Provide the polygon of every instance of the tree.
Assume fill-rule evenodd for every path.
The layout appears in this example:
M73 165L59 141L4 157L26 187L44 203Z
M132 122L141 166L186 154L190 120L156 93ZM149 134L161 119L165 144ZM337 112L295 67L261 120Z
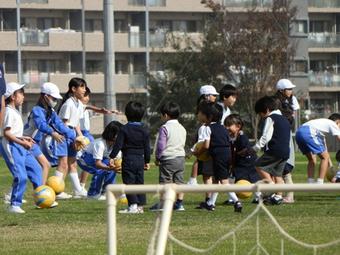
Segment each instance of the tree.
M264 95L272 93L275 84L280 78L289 76L289 69L296 47L289 37L289 30L290 24L296 13L296 8L290 6L290 1L273 1L270 6L259 6L255 4L248 7L247 11L235 13L212 0L201 1L213 11L205 21L205 28L200 40L194 40L190 37L180 38L174 35L172 39L172 47L177 50L175 54L162 55L162 61L166 73L160 77L150 76L150 102L154 109L166 100L173 100L179 102L183 111L194 113L195 106L198 95L199 86L205 84L212 84L218 89L227 83L233 83L238 88L240 95L235 109L249 122L253 136L257 138L257 118L254 112L254 105L256 100ZM189 119L185 121L186 127L190 129L193 125L193 121ZM186 47L181 47L183 43L184 39Z

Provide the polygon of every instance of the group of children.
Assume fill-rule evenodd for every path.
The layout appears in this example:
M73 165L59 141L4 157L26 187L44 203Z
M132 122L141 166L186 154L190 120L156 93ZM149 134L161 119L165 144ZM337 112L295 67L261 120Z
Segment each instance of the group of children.
M18 109L24 102L24 86L17 83L7 83L4 96L6 105L3 123L3 135L0 151L13 177L12 189L7 196L10 213L25 213L21 207L27 179L31 181L34 189L46 182L51 165L57 167L55 175L64 179L68 173L74 190L73 195L63 192L57 195L57 199L81 198L85 197L103 200L106 186L115 182L117 172L121 171L123 184L144 184L144 171L148 170L151 156L150 141L150 133L142 121L146 109L140 102L130 101L125 108L127 123L123 125L117 121L113 121L106 126L100 138L94 140L89 131L90 127L89 110L105 114L119 112L88 105L90 92L85 80L73 77L68 84L68 90L64 97L60 95L58 87L52 83L44 83L41 87L41 93L37 103L33 108L25 125ZM244 124L239 114L231 114L230 107L235 104L238 93L233 85L225 85L218 93L212 85L201 86L200 97L197 103L197 118L200 124L194 146L191 151L197 158L193 164L191 177L188 184L197 184L197 175L202 174L204 183L217 183L225 185L238 180L247 180L253 184L262 179L269 183L292 183L291 172L294 166L294 151L292 135L294 119L294 113L298 108L297 102L292 95L292 89L296 86L286 79L282 79L277 84L278 93L274 96L266 96L258 100L255 105L255 111L263 120L262 134L255 145L251 145L248 138L242 130ZM176 102L166 102L159 109L163 124L160 128L155 143L155 163L159 168L159 184L171 183L184 184L186 129L179 123L180 107ZM329 119L312 120L301 126L296 133L296 142L308 159L308 181L312 182L317 154L321 159L319 177L316 183L322 183L329 163L329 156L325 142L325 134L330 133L340 139L340 114L332 114ZM118 212L135 214L143 213L146 202L146 194L127 194L128 207ZM293 193L288 193L285 198L279 192L265 198L258 191L252 201L257 204L261 198L269 204L294 203ZM207 193L204 201L198 205L197 209L215 210L218 193ZM235 212L242 212L242 203L234 192L229 192L225 204L233 204ZM75 139L80 136L86 136L92 142L79 153L74 147ZM180 193L174 205L175 211L184 211L183 201L184 195ZM162 210L162 199L151 207L151 211ZM88 174L92 175L89 190L84 189ZM256 153L263 149L263 154L258 158ZM77 165L83 170L79 178ZM122 164L116 164L117 158L122 158ZM58 111L54 109L62 98ZM56 201L51 207L58 206ZM220 100L216 102L219 94Z

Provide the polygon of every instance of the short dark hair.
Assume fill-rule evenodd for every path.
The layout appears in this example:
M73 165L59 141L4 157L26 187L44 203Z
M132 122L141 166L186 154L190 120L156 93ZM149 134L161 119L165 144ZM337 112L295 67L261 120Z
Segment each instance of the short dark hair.
M120 122L116 121L111 121L105 128L102 134L102 137L104 140L113 141L117 135L122 125Z
M125 108L125 114L127 118L128 121L133 122L140 122L142 119L144 115L145 111L145 107L140 103L136 101L129 101Z
M167 115L172 119L177 119L179 117L180 113L180 107L177 103L173 102L169 101L171 102L164 103L160 108L160 111L162 115L168 114Z
M340 120L340 114L338 113L334 113L330 115L329 118L331 120L335 121Z
M198 108L198 112L200 112L207 117L208 120L212 122L220 122L223 114L223 108L219 104L212 102L203 101L199 104Z
M86 91L85 89L84 97L88 96L92 93L91 92L90 88L86 86Z
M230 84L227 84L223 87L222 88L219 93L220 101L223 101L225 97L226 98L227 98L233 95L236 96L238 95L237 89L235 88L236 87Z
M270 96L264 96L256 101L255 106L255 111L257 114L260 113L266 113L268 109L270 112L278 109L278 103L276 99L274 97Z
M5 105L9 104L12 100L10 95L9 97L5 99ZM12 95L14 95L19 92L24 94L24 88L22 88L20 89L15 91Z
M241 130L243 127L244 123L241 118L240 115L236 114L230 114L226 119L225 117L224 124L224 125L228 127L234 125L239 125Z

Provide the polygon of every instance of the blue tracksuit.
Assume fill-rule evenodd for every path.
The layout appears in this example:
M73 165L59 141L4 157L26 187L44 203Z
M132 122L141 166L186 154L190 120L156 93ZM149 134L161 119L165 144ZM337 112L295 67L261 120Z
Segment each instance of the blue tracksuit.
M48 145L45 141L46 136L50 136L53 132L57 132L65 137L68 141L73 142L76 136L74 130L67 127L64 123L52 108L45 109L43 105L38 105L34 106L29 116L24 128L24 135L32 137L36 142L36 143L41 145L42 151L52 165L55 165L58 156L56 142L52 140ZM38 156L39 150L39 146L35 145L32 149L34 156ZM60 154L65 154L66 146L59 148Z
M99 169L96 167L95 162L96 161L90 153L84 152L81 157L77 162L80 168L85 171L93 175L91 182L90 187L88 191L88 196L94 196L105 192L105 189L108 184L112 184L115 183L116 173L115 171L110 171ZM106 158L102 160L103 164L109 165L109 160L110 159Z

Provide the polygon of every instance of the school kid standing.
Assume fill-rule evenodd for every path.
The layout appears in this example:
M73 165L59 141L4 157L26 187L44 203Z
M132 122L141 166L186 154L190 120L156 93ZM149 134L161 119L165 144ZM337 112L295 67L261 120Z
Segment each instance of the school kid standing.
M87 86L85 80L78 78L72 78L69 82L68 86L68 90L63 99L59 112L59 116L68 127L73 130L74 136L83 136L80 128L80 119L83 118L84 110L84 106L80 100L83 98ZM76 198L87 197L87 192L81 187L79 178L78 176L76 159L77 151L75 150L73 140L67 138L64 142L57 144L56 155L59 159L58 169L57 167L56 175L60 177L65 178L68 172L70 177L74 192L74 197ZM70 195L66 194L62 198L59 194L58 197L60 199L65 199L70 198Z
M335 136L338 141L340 141L340 114L336 113L330 115L328 119L323 118L311 120L307 122L300 126L296 133L296 141L300 150L306 157L308 159L307 172L308 180L307 178L308 183L315 183L314 175L316 163L316 154L320 158L319 173L316 183L323 184L325 175L327 171L329 163L330 157L327 148L325 137L328 135Z
M102 134L102 137L94 140L89 146L87 146L80 158L77 161L80 168L88 173L93 175L88 193L88 198L91 198L101 200L105 200L105 189L108 184L113 184L115 181L117 168L114 164L110 164L110 160L109 155L111 152L117 136L119 130L122 124L116 121L111 121L105 128Z
M149 170L150 154L150 145L149 132L141 121L145 112L145 108L141 103L134 101L130 101L125 108L125 114L129 122L120 129L116 142L110 155L110 158L114 159L121 150L122 154L122 179L124 184L144 184L144 170ZM143 207L146 203L146 198L145 194L128 194L126 196L128 200L128 208L124 210L118 211L121 213L126 213L135 214L144 212Z
M283 180L282 176L284 168L289 157L290 126L288 120L282 115L280 110L278 110L278 105L276 99L273 97L265 96L258 100L255 105L255 112L261 116L265 121L261 137L253 147L256 152L264 148L264 153L256 162L256 169L262 179L268 181L269 183L273 183L273 179L276 184L282 184ZM281 204L283 200L281 191L267 198L266 197L264 202L272 204Z
M167 102L161 106L160 110L161 114L161 118L164 123L159 130L158 136L156 142L155 156L156 160L155 163L159 168L159 183L162 184L174 183L179 184L184 184L183 173L184 175L185 161L185 150L184 150L186 139L186 129L179 123L178 119L180 115L180 108L178 104L173 102ZM177 193L177 199L174 205L174 210L179 211L184 211L183 201L184 193ZM151 210L157 210L162 208L162 200L160 204L156 204L149 209Z
M25 211L21 208L23 196L26 189L26 183L28 178L32 183L34 189L42 185L42 169L32 154L30 150L32 147L34 142L32 138L23 136L23 126L24 128L22 117L20 113L16 108L19 107L24 103L24 86L13 82L7 84L5 96L6 107L3 125L3 136L1 146L1 153L13 177L12 191L11 196L11 204L9 208L9 212L14 213L25 213Z
M208 149L210 154L212 158L213 166L213 182L217 184L219 183L225 185L229 184L230 170L231 156L230 145L230 141L228 133L224 126L220 123L222 115L222 110L220 105L214 103L202 102L199 106L198 110L201 114L206 116L210 123L209 127L210 128L206 130L209 138L205 140L204 145L206 149ZM218 193L214 192L211 196L209 200L201 203L200 208L210 210L212 211L215 210L215 204L217 199ZM242 212L242 205L234 192L230 192L229 195L234 201L234 212Z
M68 139L74 140L75 136L73 132L65 125L54 110L54 108L57 104L58 100L62 99L60 94L59 89L55 84L48 82L41 85L41 91L39 99L37 103L33 108L24 127L24 135L32 138L35 142L31 150L33 154L38 161L41 165L43 169L43 183L45 183L47 179L50 166L49 161L43 153L39 145L40 145L45 136L51 136L56 143L60 143L64 141L65 137Z

